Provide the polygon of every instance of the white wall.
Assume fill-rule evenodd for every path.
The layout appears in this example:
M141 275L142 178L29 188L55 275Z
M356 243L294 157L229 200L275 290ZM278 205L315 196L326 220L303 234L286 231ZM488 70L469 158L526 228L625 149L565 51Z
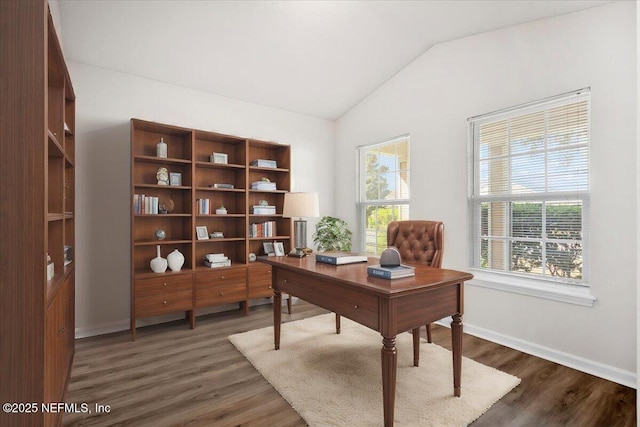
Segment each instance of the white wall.
M327 178L333 176L333 154L334 126L333 122L226 98L104 69L67 61L76 94L76 213L76 328L79 336L128 328L130 292L130 119L135 118L288 144L292 145L292 191L315 191L319 193L321 215L333 213L333 181ZM308 243L316 223L309 222Z
M411 134L411 218L444 220L446 232L444 268L469 269L467 206L466 118L589 86L592 90L591 198L591 288L598 301L590 308L467 285L465 302L465 323L473 329L547 355L601 375L635 386L636 358L636 229L637 225L636 136L636 71L635 2L618 2L609 5L478 35L435 46L338 120L336 131L336 180L341 189L336 196L336 214L351 223L356 224L355 147L406 133Z

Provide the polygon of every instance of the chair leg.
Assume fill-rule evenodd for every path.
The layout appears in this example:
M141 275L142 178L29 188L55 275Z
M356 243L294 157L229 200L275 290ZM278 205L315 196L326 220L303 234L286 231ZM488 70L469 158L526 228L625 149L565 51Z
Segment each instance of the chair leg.
M427 338L428 343L432 343L431 328L431 324L426 324L426 328Z
M417 328L412 330L413 340L413 365L416 367L420 366L419 365L419 353L420 349L419 345L420 341L420 328Z
M340 334L341 330L341 317L340 315L336 313L335 316L336 330L336 334Z
M287 299L287 305L288 313L291 314L292 312L292 297L290 294Z

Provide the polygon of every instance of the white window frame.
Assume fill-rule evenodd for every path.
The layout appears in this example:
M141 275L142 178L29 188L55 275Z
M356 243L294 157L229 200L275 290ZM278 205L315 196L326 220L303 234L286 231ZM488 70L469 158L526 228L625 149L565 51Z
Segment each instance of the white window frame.
M474 117L468 119L468 163L469 177L468 198L470 258L470 269L475 278L468 283L476 286L515 293L585 306L592 307L596 299L591 293L589 286L589 226L590 198L589 191L576 193L573 197L582 201L583 257L583 272L581 281L566 281L547 276L540 276L524 273L494 270L478 267L479 260L475 260L473 256L479 256L481 239L479 205L488 201L518 201L535 200L544 203L568 198L566 194L539 193L532 196L515 194L495 196L480 196L479 184L480 180L476 149L474 127L484 123L502 120L508 117L514 117L537 111L545 110L556 105L567 104L576 99L586 99L588 107L588 126L591 126L590 107L590 88L580 90ZM589 137L587 148L591 146Z
M411 168L411 146L409 134L404 134L373 144L363 145L356 147L357 175L358 201L357 205L358 215L359 242L362 253L366 252L366 230L367 224L366 211L368 206L398 206L402 207L406 206L407 212L410 206ZM409 156L407 171L408 173L408 198L391 199L365 200L366 194L366 174L365 155L366 151L377 148L394 145L406 140L408 148Z

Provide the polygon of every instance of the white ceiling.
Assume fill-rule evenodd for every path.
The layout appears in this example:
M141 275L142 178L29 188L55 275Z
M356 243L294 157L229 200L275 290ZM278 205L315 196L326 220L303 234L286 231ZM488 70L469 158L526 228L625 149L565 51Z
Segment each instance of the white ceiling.
M228 97L322 118L335 120L435 44L479 33L601 5L610 1L565 0L499 1L152 1L81 1L59 0L63 45L67 59L136 75Z

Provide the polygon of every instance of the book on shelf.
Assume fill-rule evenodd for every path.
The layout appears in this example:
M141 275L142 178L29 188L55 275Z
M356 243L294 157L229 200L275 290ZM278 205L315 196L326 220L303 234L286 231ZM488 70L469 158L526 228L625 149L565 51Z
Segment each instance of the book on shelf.
M159 197L147 196L143 194L134 194L133 202L134 206L134 214L158 214L159 202Z
M268 206L256 205L252 207L253 213L253 214L260 215L260 214L265 215L275 215L276 213L276 206Z
M202 215L206 215L211 214L210 199L197 199L197 213Z
M277 168L277 163L275 160L259 159L255 159L250 162L251 167L252 166L263 167L273 168Z
M355 253L345 252L325 252L321 253L316 253L316 261L323 263L337 265L349 264L354 263L367 262L368 257L365 255Z
M209 234L210 239L211 238L224 238L224 233L221 231L214 231Z
M384 267L378 264L376 265L372 265L367 267L367 272L369 276L378 277L386 279L392 279L415 276L415 268L411 266L404 265L402 264L397 266L391 267Z
M227 259L226 261L214 262L210 262L206 260L204 260L204 265L207 267L211 268L215 268L226 267L231 266L231 260Z
M205 261L212 262L210 263L221 262L226 262L229 258L223 254L225 253L219 253L217 254L206 254L204 257Z
M251 187L251 189L256 190L261 190L272 191L277 190L277 187L275 182L263 181L255 181L257 182L252 182Z
M215 183L210 185L211 188L228 189L233 189L235 188L234 184L226 183Z
M277 236L276 225L276 221L267 221L263 223L254 223L250 224L249 229L249 238L268 237L272 237Z

